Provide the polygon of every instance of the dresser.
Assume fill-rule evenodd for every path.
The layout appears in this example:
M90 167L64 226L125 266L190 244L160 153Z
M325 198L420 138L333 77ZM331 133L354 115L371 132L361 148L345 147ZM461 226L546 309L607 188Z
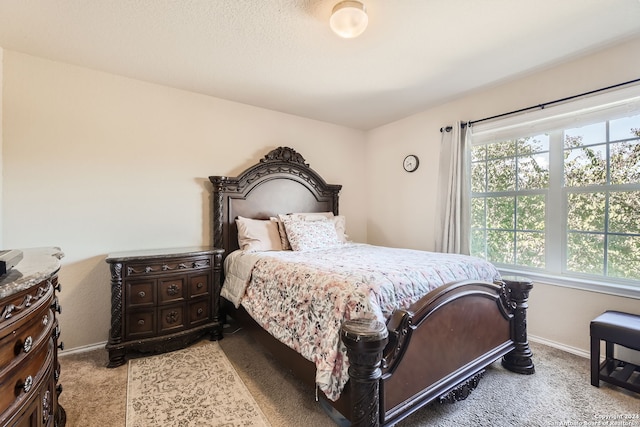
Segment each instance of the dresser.
M60 333L57 316L62 311L56 293L60 291L57 274L60 268L60 259L64 256L60 248L34 248L21 250L24 256L19 263L0 278L0 426L64 426L66 421L65 411L58 403L58 397L62 390L62 386L57 384L60 373L57 351L63 346L58 344Z
M121 252L108 255L107 260L111 274L111 327L106 347L109 353L108 368L123 365L128 354L143 353L160 353L183 348L207 335L212 340L222 339L222 323L220 312L221 267L223 250L211 247L188 247L182 248Z

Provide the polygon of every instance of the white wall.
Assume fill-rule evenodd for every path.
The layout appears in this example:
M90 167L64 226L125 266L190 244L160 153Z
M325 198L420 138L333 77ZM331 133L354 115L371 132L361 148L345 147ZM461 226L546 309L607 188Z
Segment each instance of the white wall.
M367 139L368 239L370 243L433 250L435 241L435 223L439 148L441 136L439 129L456 121L475 120L640 78L640 37L594 54L523 77L436 107L368 132ZM554 342L579 352L587 352L589 348L589 321L605 310L614 309L640 314L640 304L638 300L601 294L537 283L531 294L528 330L531 336ZM420 168L414 174L402 171L402 159L409 153L416 153L420 159Z
M347 215L349 232L356 241L433 250L435 238L435 207L440 136L439 128L459 120L474 120L640 77L640 38L592 55L517 79L442 105L363 134L354 130L59 63L4 50L3 167L3 230L5 247L60 245L66 253L61 273L63 313L61 317L63 339L70 348L106 341L109 324L109 277L104 258L110 251L203 244L211 243L208 175L236 175L276 146L288 145L302 153L313 168L331 183L343 184L341 212ZM581 352L588 351L588 321L607 308L640 313L636 300L537 283L530 300L529 334ZM402 159L411 152L420 156L421 168L411 174L402 171Z
M110 282L105 256L114 251L210 244L211 199L208 175L235 176L277 146L289 146L301 153L312 167L330 183L342 184L340 209L348 217L348 233L356 241L366 241L365 183L364 132L117 76L4 50L4 242L7 248L59 245L66 254L60 274L63 291L60 296L62 339L68 349L106 341L110 322Z

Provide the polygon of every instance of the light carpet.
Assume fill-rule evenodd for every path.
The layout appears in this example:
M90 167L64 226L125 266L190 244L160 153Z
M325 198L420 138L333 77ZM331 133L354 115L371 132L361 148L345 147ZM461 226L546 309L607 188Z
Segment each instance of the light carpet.
M126 427L168 426L255 427L270 427L269 422L227 358L218 343L206 341L186 349L146 358L134 359L129 362L128 372Z

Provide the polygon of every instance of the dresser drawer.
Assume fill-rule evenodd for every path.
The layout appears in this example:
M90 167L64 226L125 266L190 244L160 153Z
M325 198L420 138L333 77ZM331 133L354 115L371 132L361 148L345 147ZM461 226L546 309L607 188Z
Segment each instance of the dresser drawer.
M126 303L127 307L135 307L154 306L156 298L156 286L154 280L148 280L144 281L132 281L126 283Z
M155 331L155 309L151 309L147 310L137 310L128 314L126 318L125 337L132 339L148 337L154 335Z
M208 300L201 300L199 301L190 303L188 312L189 314L189 325L194 326L203 323L205 323L210 320L210 304Z
M50 336L54 317L49 306L50 301L50 297L38 301L37 305L31 307L33 314L29 313L29 316L21 315L17 315L14 322L9 322L10 319L2 319L9 324L2 330L2 338L0 338L0 366L5 366L11 363L14 359L22 354L29 354L36 347L37 343L42 343Z
M207 255L193 257L158 259L152 259L142 262L136 262L128 263L124 272L127 277L136 277L160 274L165 274L175 272L190 272L196 270L211 269L211 258Z
M163 279L158 279L158 304L172 303L180 301L185 299L185 288L186 276L179 276Z
M185 320L184 316L185 310L184 304L158 308L159 324L159 334L164 334L176 332L185 328Z
M31 398L34 394L39 392L46 373L51 371L45 368L53 364L53 359L54 348L52 339L48 339L45 343L41 343L28 355L22 355L17 357L12 364L2 368L1 375L3 380L0 384L0 413L4 412L11 406L17 408L27 399Z
M190 291L189 293L190 297L197 297L208 294L210 286L209 274L201 274L199 275L192 275L189 279L189 285Z

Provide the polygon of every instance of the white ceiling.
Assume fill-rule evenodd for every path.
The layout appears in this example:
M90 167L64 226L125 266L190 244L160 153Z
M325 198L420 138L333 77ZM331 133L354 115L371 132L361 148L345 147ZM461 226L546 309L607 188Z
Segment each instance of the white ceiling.
M640 35L640 0L363 0L369 12L369 28L357 39L340 39L327 27L331 9L338 0L0 0L0 46L6 49L257 106L365 130L402 118L482 87L560 63Z

